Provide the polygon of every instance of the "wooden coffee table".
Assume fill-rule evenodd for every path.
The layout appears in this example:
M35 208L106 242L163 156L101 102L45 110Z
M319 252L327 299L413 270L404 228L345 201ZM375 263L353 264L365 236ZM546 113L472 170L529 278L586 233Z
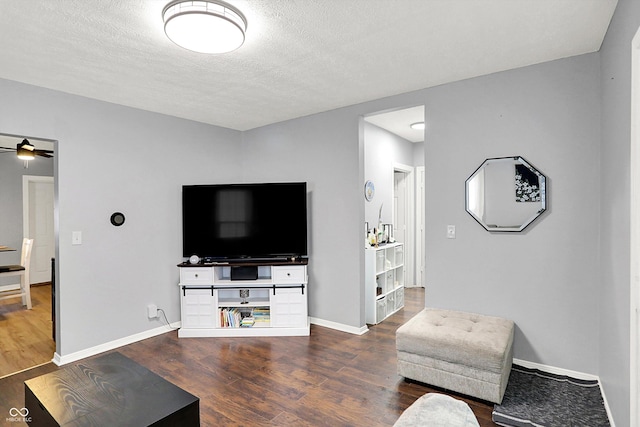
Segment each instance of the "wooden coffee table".
M114 352L106 355L77 362L45 375L25 381L25 407L29 410L30 426L178 426L199 426L199 398L174 385L118 352Z

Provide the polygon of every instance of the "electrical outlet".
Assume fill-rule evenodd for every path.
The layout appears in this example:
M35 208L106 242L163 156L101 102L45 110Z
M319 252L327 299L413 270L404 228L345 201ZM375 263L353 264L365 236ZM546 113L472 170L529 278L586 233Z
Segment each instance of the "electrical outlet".
M154 304L150 304L147 306L148 316L151 319L158 317L158 313L157 312L158 310L156 305Z

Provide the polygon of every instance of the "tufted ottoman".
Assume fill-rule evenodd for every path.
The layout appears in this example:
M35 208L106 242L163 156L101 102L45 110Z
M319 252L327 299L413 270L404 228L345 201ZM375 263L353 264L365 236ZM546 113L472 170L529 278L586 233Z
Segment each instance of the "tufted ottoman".
M507 319L462 312L428 308L419 313L399 328L396 333L397 365L398 374L404 377L492 402L501 403L507 384L512 364L513 349L514 323Z

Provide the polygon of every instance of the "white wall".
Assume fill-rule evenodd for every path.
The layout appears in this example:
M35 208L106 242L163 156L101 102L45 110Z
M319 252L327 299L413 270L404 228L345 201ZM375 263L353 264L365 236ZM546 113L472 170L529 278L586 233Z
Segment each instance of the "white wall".
M179 321L178 264L181 260L181 185L235 181L239 179L241 140L239 132L119 106L0 79L0 91L3 101L0 106L0 131L12 134L23 134L58 140L55 159L56 184L59 218L59 250L56 256L60 300L58 323L60 328L57 352L62 356L160 326L163 322L146 319L146 305L152 302L163 308L170 322ZM110 224L109 217L115 210L126 214L126 223L117 229ZM83 245L71 246L71 231L83 231Z
M598 295L600 311L598 353L600 378L614 414L616 426L627 426L630 422L630 382L630 347L629 343L630 325L630 267L629 239L630 231L630 174L631 62L631 42L640 25L640 2L633 0L620 0L601 50L602 120L602 142L600 152L601 171L602 176L601 191L602 208L600 224L602 264L601 286Z

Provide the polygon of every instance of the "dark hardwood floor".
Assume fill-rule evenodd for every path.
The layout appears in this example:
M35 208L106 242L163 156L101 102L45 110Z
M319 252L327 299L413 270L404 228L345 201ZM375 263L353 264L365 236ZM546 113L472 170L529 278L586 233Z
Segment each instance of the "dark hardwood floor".
M242 338L178 338L175 331L122 347L116 350L200 398L200 413L202 426L241 425L307 426L391 426L405 409L421 396L430 392L446 393L469 403L482 427L495 426L491 419L492 404L406 381L396 374L395 330L424 307L424 288L408 288L405 292L405 308L360 336L312 325L310 337ZM11 407L23 408L24 403L24 380L58 369L53 363L0 380L0 421Z

